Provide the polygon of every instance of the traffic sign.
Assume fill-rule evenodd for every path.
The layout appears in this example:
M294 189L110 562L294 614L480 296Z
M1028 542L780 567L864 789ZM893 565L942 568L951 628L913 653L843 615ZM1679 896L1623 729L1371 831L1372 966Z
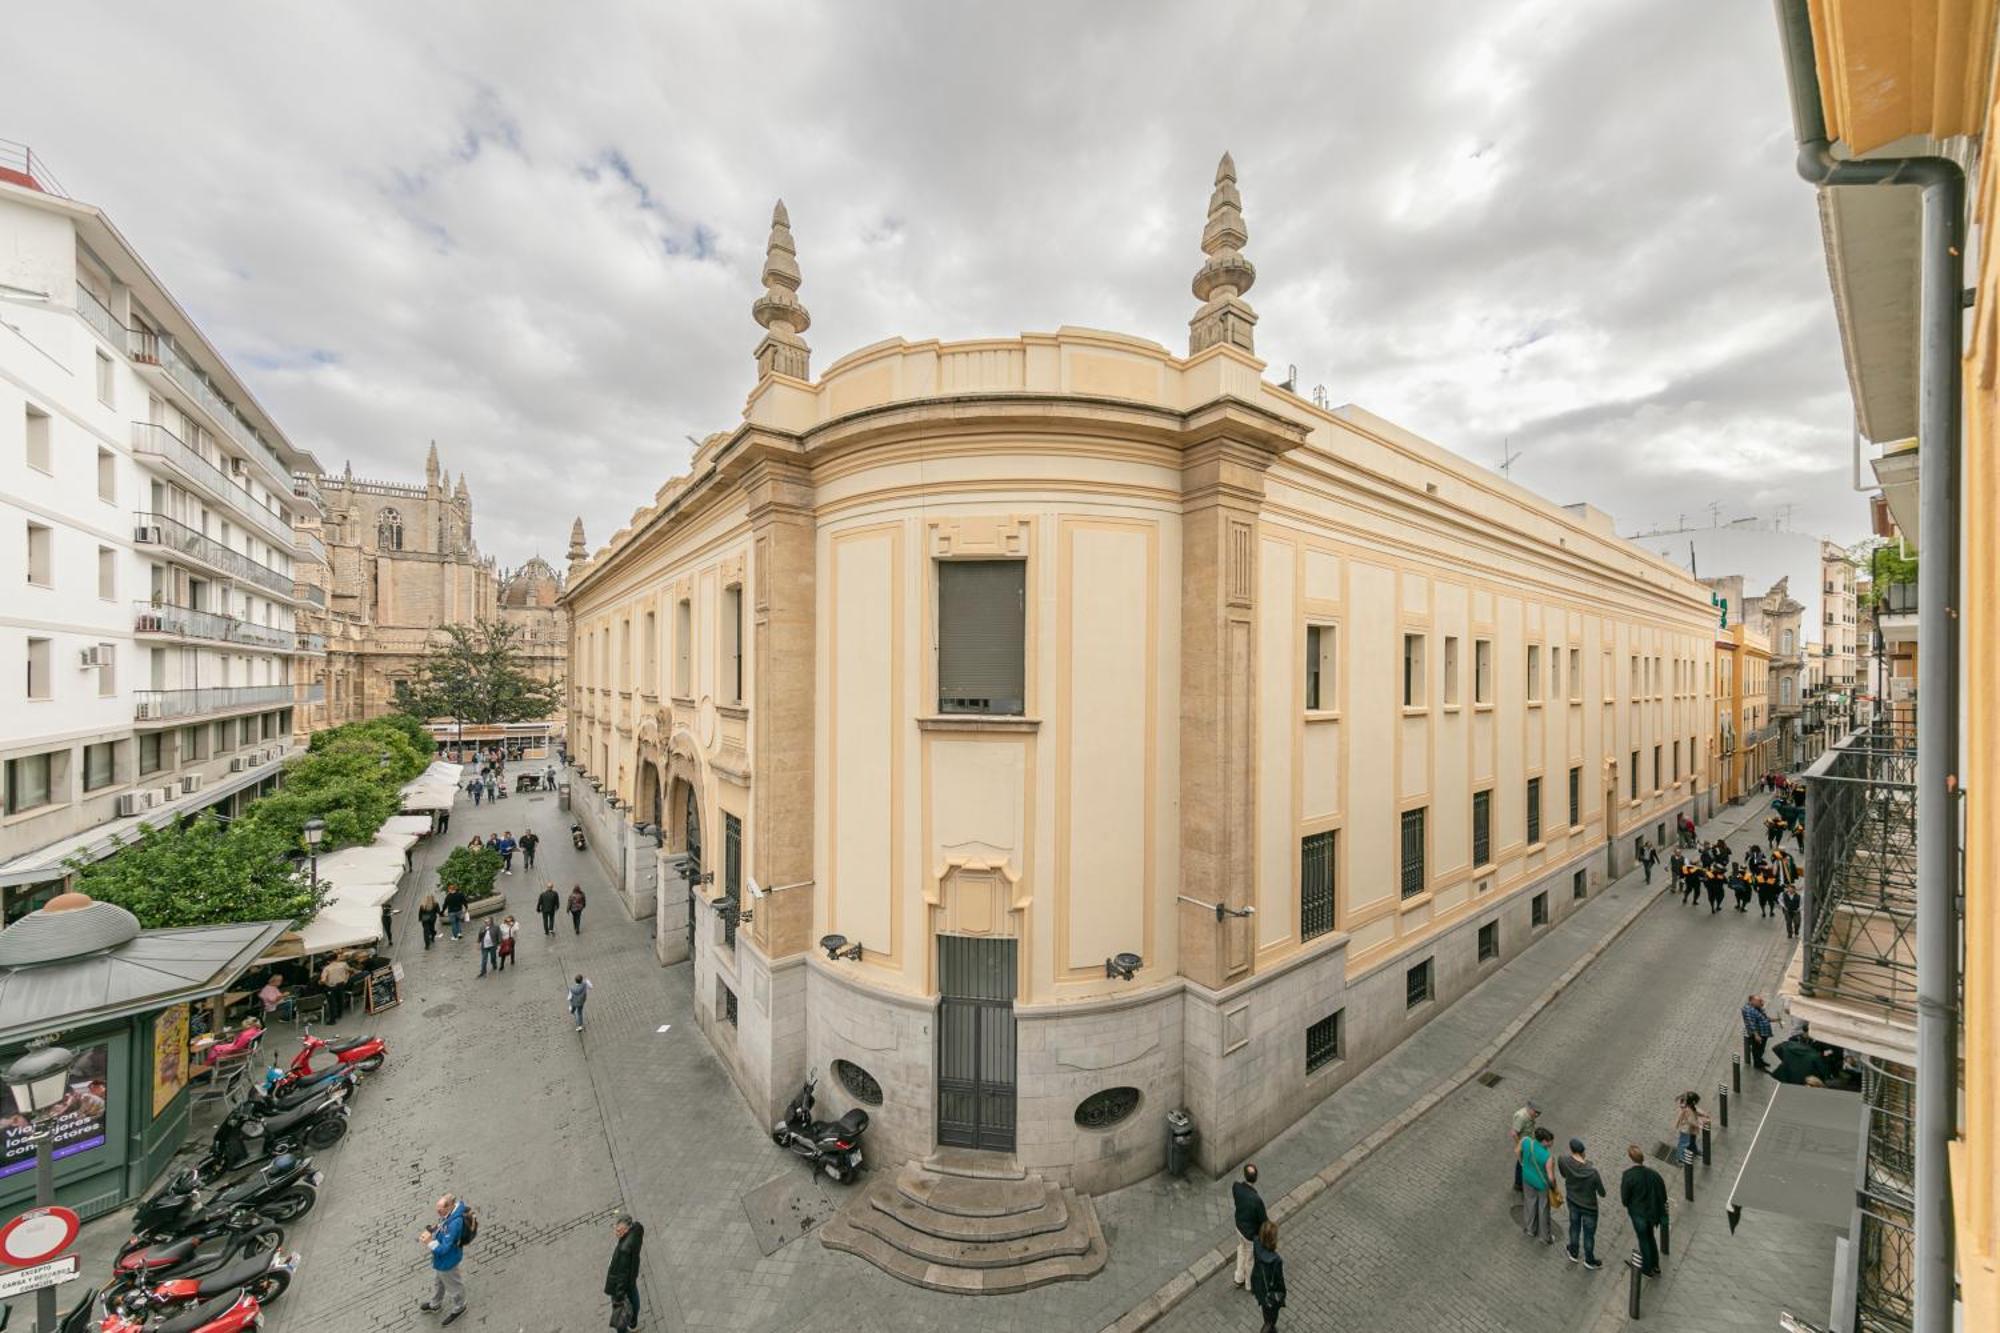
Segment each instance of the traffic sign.
M80 1226L78 1214L65 1207L51 1206L27 1210L0 1227L0 1262L12 1268L25 1268L42 1264L60 1254L76 1239Z
M0 1274L0 1299L8 1299L77 1279L80 1271L80 1256L69 1255L55 1261Z

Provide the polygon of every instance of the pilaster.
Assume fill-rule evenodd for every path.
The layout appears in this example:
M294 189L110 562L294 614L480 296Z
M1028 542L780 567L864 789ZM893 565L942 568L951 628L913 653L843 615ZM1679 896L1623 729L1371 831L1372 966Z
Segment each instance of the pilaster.
M757 903L750 928L760 949L775 960L801 951L808 945L814 909L809 884L813 875L815 703L815 564L814 491L809 471L797 461L767 458L752 464L743 480L752 532L750 588L753 652L752 760L754 768L750 873L765 896Z

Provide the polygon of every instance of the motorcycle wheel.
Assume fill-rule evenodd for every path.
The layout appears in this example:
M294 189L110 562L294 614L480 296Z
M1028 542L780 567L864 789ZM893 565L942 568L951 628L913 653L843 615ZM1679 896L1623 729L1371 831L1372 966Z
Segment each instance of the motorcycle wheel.
M246 1285L246 1289L261 1306L267 1307L281 1296L289 1286L292 1275L281 1268L273 1268Z
M329 1147L343 1137L347 1131L347 1123L344 1117L332 1116L315 1122L305 1133L304 1138L307 1145L317 1149L323 1149Z
M290 1222L310 1211L316 1205L317 1191L309 1185L297 1185L283 1191L262 1203L258 1208L261 1213L276 1222L283 1223Z
M773 1141L777 1146L784 1147L788 1146L788 1135L786 1131L781 1129L773 1131L772 1136Z
M284 1235L282 1228L271 1224L265 1224L246 1232L239 1244L239 1253L245 1258L273 1252L283 1243Z
M360 1071L372 1073L379 1070L386 1061L386 1052L356 1062Z

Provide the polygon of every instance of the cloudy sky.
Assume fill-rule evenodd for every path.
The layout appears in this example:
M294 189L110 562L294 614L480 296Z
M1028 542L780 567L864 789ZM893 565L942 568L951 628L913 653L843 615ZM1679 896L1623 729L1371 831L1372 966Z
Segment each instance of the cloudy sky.
M298 443L364 477L417 477L428 439L471 484L480 543L504 562L562 553L576 513L597 545L688 458L687 437L733 426L753 378L753 302L772 200L782 194L794 221L817 366L876 339L1003 335L1073 324L1128 331L1183 349L1205 203L1218 153L1234 151L1251 235L1260 355L1340 402L1361 404L1490 467L1511 440L1515 479L1560 501L1591 499L1626 529L1790 511L1790 525L1849 540L1863 535L1864 504L1848 487L1849 415L1811 190L1795 177L1775 22L1768 4L1641 0L1473 2L842 4L217 3L148 6L15 0L0 105L0 136L32 143L74 194L106 208Z

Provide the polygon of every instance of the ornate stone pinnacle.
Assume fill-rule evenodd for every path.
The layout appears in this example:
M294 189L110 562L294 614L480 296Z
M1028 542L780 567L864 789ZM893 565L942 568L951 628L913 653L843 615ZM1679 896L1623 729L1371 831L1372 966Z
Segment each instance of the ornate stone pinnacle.
M810 313L795 295L802 281L786 209L781 199L774 206L762 279L766 290L753 306L753 318L768 331L756 354L760 377L779 374L801 379L809 378L809 347L799 335L810 327Z
M1207 259L1193 278L1192 293L1204 303L1190 324L1190 355L1222 342L1254 353L1255 312L1241 299L1254 283L1257 271L1241 251L1248 239L1232 156L1225 151L1218 165L1201 244Z
M584 528L580 515L574 519L571 531L568 552L568 557L571 562L577 562L587 558L588 550L585 540Z

